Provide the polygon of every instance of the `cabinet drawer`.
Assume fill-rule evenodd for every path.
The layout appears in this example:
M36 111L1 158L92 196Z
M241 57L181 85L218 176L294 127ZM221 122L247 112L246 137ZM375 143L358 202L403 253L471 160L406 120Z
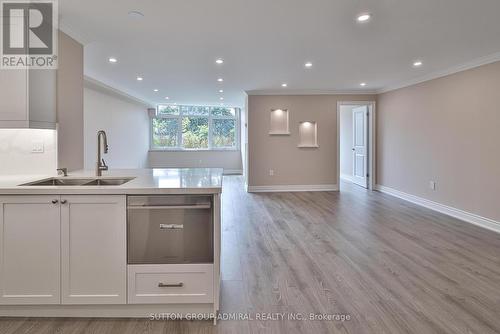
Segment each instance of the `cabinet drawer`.
M128 265L128 304L152 304L207 303L213 303L214 290L213 264L170 264L166 265Z

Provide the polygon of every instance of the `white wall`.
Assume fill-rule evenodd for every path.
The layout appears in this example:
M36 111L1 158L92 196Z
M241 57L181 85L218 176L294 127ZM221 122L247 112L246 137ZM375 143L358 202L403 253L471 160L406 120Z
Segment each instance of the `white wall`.
M224 174L242 174L243 170L244 153L242 153L244 143L246 135L246 130L244 126L245 120L245 110L241 108L240 119L240 141L241 147L236 150L219 150L197 151L149 151L148 166L152 168L194 168L198 167L209 168L224 168Z
M0 175L27 174L44 174L52 175L56 173L57 163L57 134L55 130L19 129L0 129ZM44 153L32 153L33 143L43 143Z
M147 168L147 156L149 148L149 119L146 106L111 92L97 88L86 82L84 90L84 130L85 152L85 169L94 169L96 164L97 134L98 130L106 130L109 148L109 153L103 156L110 169L125 168Z
M242 170L242 165L241 150L233 150L231 151L173 151L169 152L161 151L151 151L149 154L149 166L153 168L173 168L194 167L223 168L225 174L241 174Z
M160 168L195 167L213 167L224 168L225 173L242 173L242 161L241 150L227 151L154 151L149 152L150 122L147 111L148 106L137 102L99 84L90 80L86 80L84 92L85 154L85 169L94 169L96 164L97 132L102 129L106 131L108 137L109 153L103 156L110 169L123 168Z

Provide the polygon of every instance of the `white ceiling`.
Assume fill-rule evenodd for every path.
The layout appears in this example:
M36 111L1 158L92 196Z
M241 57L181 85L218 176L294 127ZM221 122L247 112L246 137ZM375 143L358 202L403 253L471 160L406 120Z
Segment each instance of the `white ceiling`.
M240 106L244 104L244 91L291 92L345 91L373 92L404 82L413 80L466 63L475 59L500 52L500 0L245 0L60 0L61 28L85 45L85 75L151 103L165 103L164 97L169 96L171 102L219 105L221 95L227 105ZM373 18L365 24L358 24L355 18L361 12L370 12ZM145 14L143 19L129 18L128 11L136 10ZM416 58L425 62L421 68L415 69L411 65ZM118 63L110 64L107 59L111 56L118 58ZM216 65L215 60L220 57L225 60L224 65ZM311 69L303 68L306 61L314 62ZM135 79L138 75L145 77L141 83ZM359 87L360 82L367 82L367 87ZM220 77L225 78L222 84L216 81ZM287 88L280 87L283 82L288 84ZM225 89L223 94L218 93L218 89Z

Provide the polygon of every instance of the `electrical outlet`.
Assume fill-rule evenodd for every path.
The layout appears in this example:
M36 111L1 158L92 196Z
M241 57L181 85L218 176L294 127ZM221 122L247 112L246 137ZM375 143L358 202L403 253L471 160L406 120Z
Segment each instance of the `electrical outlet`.
M274 171L275 170L271 169L269 171L269 176L274 176Z
M34 153L43 153L44 151L44 143L41 141L33 141L32 144L32 148L31 152Z
M429 183L429 187L430 189L435 191L436 189L436 182L434 181L430 181Z

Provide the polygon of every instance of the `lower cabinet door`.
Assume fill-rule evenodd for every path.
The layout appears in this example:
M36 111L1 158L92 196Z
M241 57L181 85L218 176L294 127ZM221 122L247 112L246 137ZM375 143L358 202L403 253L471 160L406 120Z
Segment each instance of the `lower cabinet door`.
M60 217L59 196L26 196L0 196L0 304L7 305L21 305L60 304Z
M62 304L126 304L127 277L126 266L126 196L102 195L90 195L86 196L61 196L62 284Z

